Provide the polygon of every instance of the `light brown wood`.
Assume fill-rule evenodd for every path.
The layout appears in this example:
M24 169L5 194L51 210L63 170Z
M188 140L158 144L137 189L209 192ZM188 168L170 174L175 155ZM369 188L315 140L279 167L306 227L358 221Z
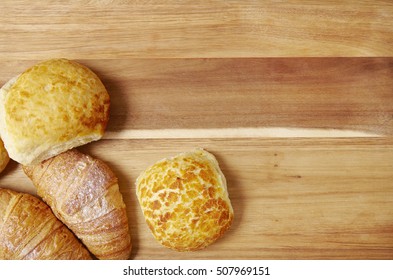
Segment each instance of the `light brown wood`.
M266 139L240 139L128 140L104 140L84 146L80 150L100 158L107 162L119 177L119 184L128 209L133 242L133 259L315 259L393 259L393 185L393 141L384 139ZM136 199L134 182L141 171L155 161L196 147L202 147L215 154L228 181L228 189L235 213L235 219L232 228L221 240L202 251L189 253L179 253L163 247L155 241L145 223ZM34 193L31 183L16 164L11 164L0 180L1 185Z
M138 57L290 57L306 56L310 57L327 56L393 56L393 3L387 0L339 1L251 1L152 1L44 1L24 1L2 0L0 6L2 13L0 20L0 59L43 59L54 56L61 57L65 56L75 59L88 59Z
M83 146L80 150L106 161L117 175L127 208L133 241L132 259L393 259L393 5L391 1L285 1L164 1L160 4L144 1L5 1L0 3L0 86L30 66L46 58L61 57L75 59L93 69L102 79L111 96L111 116L105 139ZM215 154L226 176L235 214L234 225L221 240L200 252L180 253L164 248L155 241L144 221L136 199L134 182L141 171L157 160L200 146ZM11 161L0 177L0 186L35 194L35 189L19 165Z
M247 58L227 59L136 59L114 60L79 60L84 64L90 67L101 77L111 96L111 112L107 138L129 138L134 136L136 130L151 130L138 137L154 137L152 130L173 129L270 128L282 127L287 128L352 130L384 136L393 135L393 58ZM3 83L38 61L19 61L9 60L3 62L0 71L0 83ZM177 133L179 137L187 137L194 132L188 131L183 133ZM308 136L307 131L299 131L297 136ZM172 130L160 137L170 137ZM209 132L203 132L196 135L203 137Z

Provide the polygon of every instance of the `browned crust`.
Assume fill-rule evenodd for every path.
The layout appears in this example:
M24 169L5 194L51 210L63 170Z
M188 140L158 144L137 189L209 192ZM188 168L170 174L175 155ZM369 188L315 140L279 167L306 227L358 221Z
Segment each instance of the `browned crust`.
M31 195L0 188L0 259L71 259L91 259L90 254L68 228L55 217L49 207L43 202L37 198Z
M117 184L117 177L103 161L93 158L74 149L61 154L37 165L22 167L29 178L30 177L37 188L37 192L52 209L56 216L66 224L82 241L91 252L99 259L128 259L131 249L131 242L125 205Z
M226 182L213 155L199 149L193 152L180 154L170 159L161 160L143 172L137 179L137 196L147 224L153 235L163 246L179 251L191 251L203 249L221 237L229 228L233 220L233 212L226 188Z

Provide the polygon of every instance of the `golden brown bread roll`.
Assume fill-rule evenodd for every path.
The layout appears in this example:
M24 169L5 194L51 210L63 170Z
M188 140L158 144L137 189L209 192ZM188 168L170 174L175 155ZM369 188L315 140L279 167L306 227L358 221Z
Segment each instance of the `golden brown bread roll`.
M30 177L37 189L37 193L51 208L56 216L74 232L77 237L84 243L91 253L100 259L129 259L131 248L131 242L125 205L118 184L116 176L104 162L79 152L75 149L66 152L44 161L37 165L23 166L25 173Z
M136 189L138 200L147 223L154 237L164 246L180 251L189 251L202 249L214 242L225 233L231 225L234 214L228 195L225 177L220 169L217 161L213 155L201 149L190 152L180 154L172 158L159 161L146 170L137 178Z
M28 259L67 259L71 260L82 259L91 259L90 254L82 244L65 225L58 220L47 205L37 198L31 195L0 188L0 259L9 259L13 260Z
M4 170L8 163L10 159L8 154L5 148L2 140L0 138L0 173Z
M13 78L0 89L0 133L10 158L24 165L35 164L69 149L100 139L103 135L109 118L109 96L104 86L98 77L86 67L76 62L64 59L52 59L40 63L32 67L17 77Z

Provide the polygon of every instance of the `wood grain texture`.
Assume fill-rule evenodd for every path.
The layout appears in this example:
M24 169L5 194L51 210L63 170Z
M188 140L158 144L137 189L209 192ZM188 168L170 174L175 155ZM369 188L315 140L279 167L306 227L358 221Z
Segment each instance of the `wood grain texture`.
M393 56L393 3L389 1L314 1L160 1L63 1L15 1L5 0L0 3L0 59L43 59L55 56L67 56L74 59L86 59L138 57L237 57L360 56Z
M130 137L127 132L133 133L137 130L148 130L148 133L139 137L149 137L151 130L174 129L269 128L281 127L290 128L352 130L384 136L393 135L393 58L238 58L234 59L219 58L215 59L136 59L114 60L83 60L79 61L95 71L103 81L111 96L111 113L107 137L112 139ZM38 61L10 61L4 61L0 70L0 83L3 83ZM299 136L307 136L307 131L299 131ZM191 131L177 136L189 137Z
M75 59L94 70L103 81L111 96L111 115L105 139L83 146L80 150L106 161L117 175L127 208L133 243L132 259L393 259L393 1L307 1L153 1L45 1L5 0L0 2L0 86L40 60L56 57ZM215 154L227 178L230 196L235 213L235 222L224 238L204 250L190 253L179 253L160 246L153 238L143 218L136 199L134 182L141 171L156 161L196 147L202 147ZM18 165L12 160L0 177L0 186L35 194L35 189Z
M232 139L136 140L104 140L85 146L79 150L103 159L118 175L120 188L128 208L133 244L133 259L140 259L393 259L393 187L393 141L385 139L266 139ZM229 232L216 243L201 251L189 253L179 253L163 247L155 241L144 220L136 199L134 182L141 171L159 159L197 147L202 147L215 154L228 181L228 189L235 213L234 223ZM16 164L11 164L0 179L0 185L35 193L31 183Z

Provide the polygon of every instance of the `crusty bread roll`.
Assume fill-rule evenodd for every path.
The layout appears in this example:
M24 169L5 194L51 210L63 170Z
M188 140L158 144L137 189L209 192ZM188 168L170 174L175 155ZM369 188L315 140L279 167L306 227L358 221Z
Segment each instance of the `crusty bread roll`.
M10 159L8 154L5 148L2 140L0 138L0 172L2 172L4 170L8 163Z
M138 200L149 228L156 239L164 246L179 251L190 251L202 249L211 244L224 234L231 225L234 215L227 191L226 180L220 169L217 161L213 155L201 149L197 149L194 151L180 154L172 158L159 161L140 174L136 182L136 191Z
M110 101L108 93L99 78L88 68L78 63L65 59L52 59L40 63L27 70L4 85L0 91L0 134L10 158L24 165L35 164L62 152L98 139L102 137L109 118L109 105Z
M14 191L2 188L0 188L0 259L20 260L23 259L63 259L67 260L86 259L91 259L91 255L82 244L65 225L58 220L47 205L39 199L29 194Z

